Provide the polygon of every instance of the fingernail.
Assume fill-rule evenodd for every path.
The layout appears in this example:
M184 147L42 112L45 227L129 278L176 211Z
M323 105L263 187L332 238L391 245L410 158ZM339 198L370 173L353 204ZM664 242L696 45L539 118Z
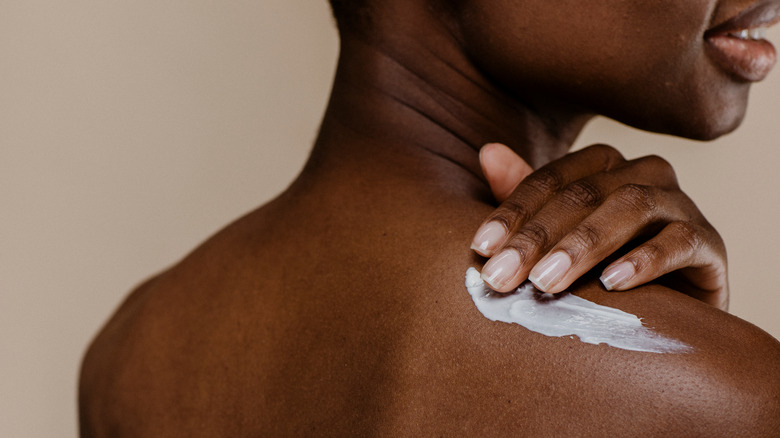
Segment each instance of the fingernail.
M567 273L571 266L571 259L567 253L562 251L559 251L547 256L534 266L529 275L529 280L539 289L546 292L559 281Z
M520 266L521 260L518 252L512 249L508 249L501 252L497 255L493 257L487 262L483 268L482 275L483 280L489 284L494 289L500 289L513 278Z
M634 265L630 262L622 262L605 270L600 278L600 280L606 289L611 291L615 288L620 286L634 276L635 272Z
M498 222L494 221L491 221L480 227L475 236L472 243L471 248L481 254L487 256L491 255L504 240L506 235L506 230L504 226Z

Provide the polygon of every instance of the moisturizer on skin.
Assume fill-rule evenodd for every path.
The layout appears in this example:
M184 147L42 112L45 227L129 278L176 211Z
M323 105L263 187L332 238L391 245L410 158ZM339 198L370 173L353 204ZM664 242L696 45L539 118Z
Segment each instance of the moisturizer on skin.
M692 351L692 347L679 341L665 337L642 325L641 320L636 316L617 309L597 304L571 294L563 294L553 295L540 292L530 283L526 283L512 293L504 294L495 292L488 288L475 268L469 268L466 274L466 287L479 311L489 320L520 324L527 329L547 336L556 337L576 335L581 342L593 344L605 343L613 347L635 351L658 353L679 353Z

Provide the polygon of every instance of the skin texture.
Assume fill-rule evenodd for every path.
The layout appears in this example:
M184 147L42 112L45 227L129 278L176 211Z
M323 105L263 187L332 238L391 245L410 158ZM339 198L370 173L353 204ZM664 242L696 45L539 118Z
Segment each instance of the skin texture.
M661 279L669 285L723 310L727 310L728 290L725 246L717 232L706 220L693 203L679 188L675 174L669 163L655 155L627 161L613 148L603 145L594 145L552 162L535 172L506 146L491 143L480 150L481 163L494 195L503 204L483 222L471 246L480 254L491 258L482 270L482 276L495 291L510 292L528 278L538 289L550 293L561 293L578 278L606 259L616 259L602 272L601 281L608 290L626 290L671 273ZM501 178L514 168L513 177Z
M659 285L647 285L622 294L607 293L594 276L586 276L568 289L584 298L635 314L661 334L692 345L695 352L683 355L638 353L535 334L519 326L488 321L474 306L462 283L465 270L484 261L467 247L478 225L496 209L489 186L480 169L478 147L492 140L507 143L535 169L562 156L592 113L601 112L645 128L706 139L729 131L741 120L748 85L730 78L699 53L697 39L712 22L750 4L746 1L632 2L459 1L444 7L436 1L388 0L374 4L371 33L345 31L336 82L312 157L298 179L280 197L225 228L175 266L136 289L94 340L85 358L80 383L81 436L498 436L606 436L777 436L780 432L780 343L758 328L685 295ZM613 45L625 66L612 69L604 45Z
M510 92L521 95L532 103L553 95L592 111L612 117L638 128L702 139L711 139L735 128L743 118L749 83L738 84L711 61L702 42L704 31L756 1L704 1L681 2L672 0L645 2L625 0L600 1L584 7L576 0L550 1L536 0L519 2L510 0L488 1L464 1L460 31L470 56L483 71ZM595 54L591 47L600 47Z

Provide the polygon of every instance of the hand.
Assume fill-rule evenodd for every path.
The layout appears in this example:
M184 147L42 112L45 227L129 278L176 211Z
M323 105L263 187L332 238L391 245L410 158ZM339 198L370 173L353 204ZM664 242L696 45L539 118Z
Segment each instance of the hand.
M478 254L491 258L482 269L483 279L498 292L510 292L527 278L539 289L549 293L561 292L610 255L631 249L605 268L600 278L607 290L623 291L662 277L673 282L668 285L725 311L728 301L727 268L725 245L717 232L706 220L690 198L680 190L673 169L664 159L651 156L628 161L611 146L597 145L569 154L533 172L532 168L506 146L498 144L488 144L480 152L481 165L494 195L501 204L480 227L471 246Z

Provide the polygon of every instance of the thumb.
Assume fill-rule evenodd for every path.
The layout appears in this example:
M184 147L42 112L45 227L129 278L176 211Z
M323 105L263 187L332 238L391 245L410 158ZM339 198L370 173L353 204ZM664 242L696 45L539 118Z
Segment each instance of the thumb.
M514 190L524 178L533 172L533 168L528 164L518 155L508 147L499 143L488 143L480 149L480 162L482 170L487 180L493 194L497 201L502 202L508 198Z

